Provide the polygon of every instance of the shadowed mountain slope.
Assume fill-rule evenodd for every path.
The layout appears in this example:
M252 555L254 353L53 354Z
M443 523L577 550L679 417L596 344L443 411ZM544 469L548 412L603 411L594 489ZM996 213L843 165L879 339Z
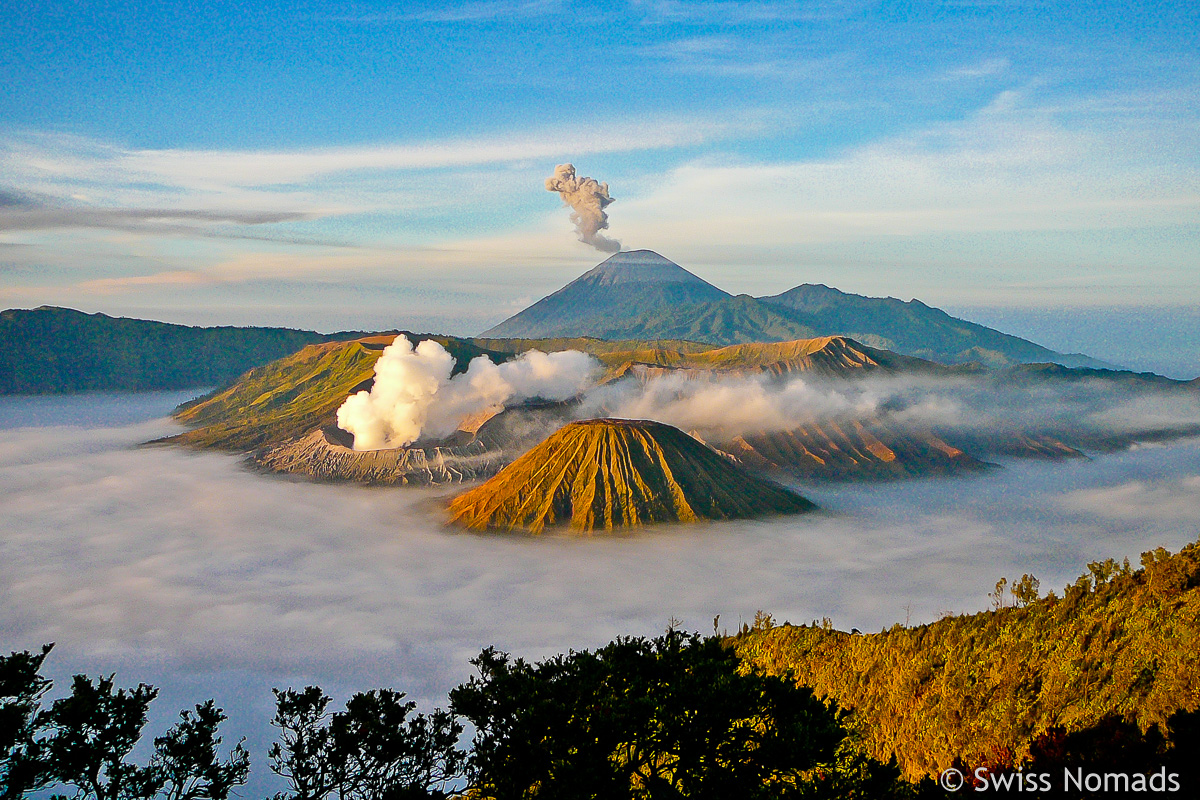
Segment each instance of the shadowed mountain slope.
M809 501L774 483L755 477L678 429L654 421L610 420L579 421L565 426L485 483L455 498L450 504L451 522L473 529L521 529L537 533L549 526L564 525L579 531L606 530L662 522L749 518L807 511L815 508Z
M949 443L931 431L906 429L878 419L858 420L817 420L788 430L738 435L728 441L718 439L709 443L736 458L747 467L768 471L780 470L806 480L874 480L956 474L984 470L988 465Z
M479 440L462 445L438 447L405 447L380 450L356 451L351 448L353 438L331 425L280 444L263 448L252 455L251 462L264 471L304 475L317 481L349 481L369 485L441 485L492 476L501 466L502 451L489 449Z
M181 444L243 451L281 443L333 424L336 411L349 395L372 385L376 360L396 335L385 334L352 340L311 345L286 357L248 372L230 386L180 406L174 414L179 421L195 428L170 439ZM797 371L852 377L867 370L940 369L937 365L865 347L837 337L810 341L756 344L717 349L687 342L612 342L593 338L534 340L468 339L405 333L414 344L430 338L443 345L456 359L455 373L465 370L471 359L484 354L497 364L534 347L547 352L573 348L595 355L607 368L610 379L646 368L783 373Z
M852 294L819 284L805 284L778 295L759 298L764 303L786 311L790 317L819 331L840 333L873 346L923 358L958 363L974 361L990 365L1051 362L1071 367L1084 366L1102 367L1111 366L1079 354L1062 354L1023 339L981 325L957 318L914 299L906 302L895 298L875 298Z
M484 336L513 337L550 336L592 336L608 339L678 339L724 345L845 335L871 346L949 364L976 362L991 366L1050 361L1070 366L1106 367L1111 366L1079 354L1062 354L1023 339L956 318L920 302L852 295L821 285L803 285L775 296L756 298L746 295L732 296L650 250L616 254L571 283L486 332Z
M869 372L935 374L949 373L949 369L933 362L876 349L846 338L834 336L781 342L751 343L686 352L661 347L609 352L598 357L609 367L609 376L614 378L626 374L657 374L664 371L675 370L733 373L768 373L774 375L794 373L812 373L825 377L850 378L861 377Z
M360 453L349 448L349 436L336 429L335 412L348 396L373 384L375 361L395 335L385 334L351 341L311 345L290 356L252 370L231 386L181 406L175 416L193 429L164 441L205 448L250 452L260 468L308 475L317 479L383 483L438 483L487 477L577 415L572 404L524 405L491 417L465 418L459 432L447 440L421 443L410 453ZM1190 427L1151 425L1117 435L1103 432L1086 435L1077 430L938 431L890 423L886 418L804 419L776 432L694 431L695 435L750 469L785 472L804 479L860 480L946 474L986 468L981 459L997 456L1052 458L1082 457L1079 448L1100 450L1193 433ZM1116 384L1193 393L1194 385L1155 376L1053 367L1019 367L995 373L941 365L868 347L845 337L714 347L684 342L609 341L592 338L531 340L475 339L407 334L413 342L432 337L456 357L456 373L481 354L498 363L533 347L548 352L570 348L591 353L606 366L605 380L648 380L670 374L703 380L714 374L785 376L801 372L839 381L875 375L942 375L1031 385L1110 381ZM460 450L476 441L483 449Z

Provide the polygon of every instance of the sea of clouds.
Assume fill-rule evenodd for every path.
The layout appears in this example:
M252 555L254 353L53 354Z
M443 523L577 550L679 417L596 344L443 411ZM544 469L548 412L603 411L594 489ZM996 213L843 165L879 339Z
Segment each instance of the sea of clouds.
M179 429L164 415L186 395L0 398L0 627L5 651L58 642L47 668L62 684L72 672L116 673L122 683L150 682L163 688L150 729L161 731L179 709L212 696L230 713L229 737L246 736L257 766L249 797L274 787L264 769L272 704L270 688L318 683L340 699L352 691L388 685L408 692L426 708L445 703L445 691L473 674L468 660L488 645L529 657L603 644L617 635L656 634L673 618L692 630L735 629L761 609L797 623L829 616L837 627L873 631L897 622L926 622L944 613L981 610L996 579L1032 571L1049 588L1061 589L1096 559L1131 557L1158 545L1176 549L1200 535L1200 439L1062 463L1008 461L1001 470L971 477L864 485L797 486L827 511L817 516L649 529L630 535L586 538L470 534L443 527L442 504L455 491L314 484L251 473L236 456L138 444Z

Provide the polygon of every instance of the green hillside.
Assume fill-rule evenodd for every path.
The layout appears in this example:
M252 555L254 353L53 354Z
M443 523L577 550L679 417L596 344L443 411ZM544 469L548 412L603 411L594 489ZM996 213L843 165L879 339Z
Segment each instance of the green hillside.
M281 328L196 327L86 313L64 308L42 307L33 310L11 309L0 312L0 394L36 394L93 391L143 391L187 388L225 384L249 369L292 353L309 344L350 337L357 334L331 335Z
M652 421L607 419L576 422L566 425L483 484L455 498L450 505L451 522L473 529L526 530L537 534L550 526L567 526L577 531L610 530L662 522L686 522L704 519L736 519L802 512L815 508L810 502L774 483L756 477L676 428Z
M867 754L885 762L894 755L910 780L938 772L957 762L1003 768L1021 764L1032 752L1065 735L1131 724L1143 732L1154 726L1166 731L1175 712L1195 712L1200 704L1200 553L1200 545L1191 544L1175 555L1161 549L1143 554L1138 570L1110 561L1089 565L1089 572L1062 593L1035 600L1036 587L1030 583L1007 593L998 585L995 600L1004 607L986 613L951 617L916 627L897 626L877 634L860 635L819 627L762 624L738 637L736 648L747 662L772 674L788 674L851 712Z

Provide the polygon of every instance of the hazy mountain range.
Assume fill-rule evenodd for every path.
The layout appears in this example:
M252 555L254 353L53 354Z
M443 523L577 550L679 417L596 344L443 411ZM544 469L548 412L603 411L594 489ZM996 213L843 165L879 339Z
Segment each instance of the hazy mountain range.
M1081 354L1062 354L1018 337L954 317L920 302L858 296L821 285L805 284L773 297L733 296L653 251L639 250L615 254L566 286L471 341L495 343L497 350L511 350L494 340L581 337L669 344L673 350L689 350L689 343L724 345L844 336L871 347L951 365L975 363L994 368L1026 363L1053 363L1071 367L1107 368L1112 366ZM13 308L0 313L0 394L32 394L89 391L138 391L222 385L250 369L298 351L304 345L363 337L365 332L318 333L313 331L260 327L198 327L85 313L70 309L45 306L30 310Z
M1113 366L1081 354L1062 354L1012 335L957 318L920 302L852 295L820 284L804 284L778 295L762 297L729 294L651 250L619 252L554 293L485 332L484 337L525 338L592 336L608 339L674 339L719 344L784 341L834 335L845 336L871 346L949 364L977 362L991 367L1020 363L1056 363L1068 366L1109 367Z
M355 337L362 333L328 334L282 328L256 327L198 327L85 313L70 309L45 306L30 310L11 309L0 312L0 394L47 394L92 391L146 391L211 386L227 383L249 369L293 353L308 344Z

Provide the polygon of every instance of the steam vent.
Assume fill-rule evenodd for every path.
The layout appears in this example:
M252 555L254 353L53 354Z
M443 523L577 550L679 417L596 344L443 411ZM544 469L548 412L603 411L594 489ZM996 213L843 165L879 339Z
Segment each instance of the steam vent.
M607 530L664 522L686 522L707 519L740 519L805 512L816 508L810 501L776 484L754 476L675 427L651 421L606 419L575 422L564 426L485 483L455 498L450 504L451 522L473 529L523 530L538 533L548 526L564 525L578 531Z

